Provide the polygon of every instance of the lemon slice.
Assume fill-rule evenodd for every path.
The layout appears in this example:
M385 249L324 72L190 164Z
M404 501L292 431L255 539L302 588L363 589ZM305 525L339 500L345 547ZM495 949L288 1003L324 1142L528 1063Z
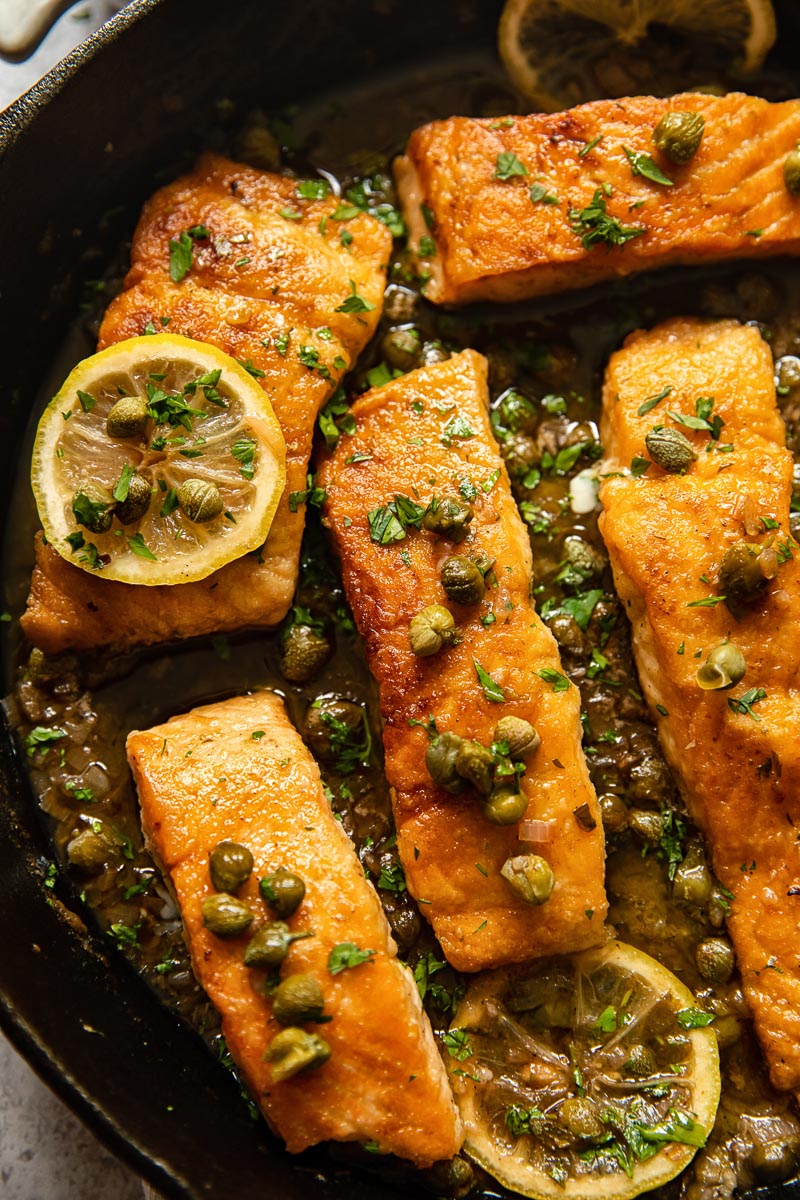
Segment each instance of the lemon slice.
M211 345L164 333L121 341L77 364L39 421L33 452L31 479L40 519L48 542L68 561L103 578L132 584L169 585L200 579L264 543L285 483L285 440L267 397L250 370Z
M685 1168L711 1131L719 1101L720 1083L716 1037L688 989L658 962L631 946L615 942L567 958L551 959L483 975L468 989L445 1041L448 1051L448 1069L466 1132L465 1151L506 1188L540 1200L625 1200L667 1182Z
M498 37L500 55L514 85L538 108L551 112L596 98L643 94L664 95L722 83L734 70L749 75L759 69L776 38L775 18L771 0L507 0L500 22Z

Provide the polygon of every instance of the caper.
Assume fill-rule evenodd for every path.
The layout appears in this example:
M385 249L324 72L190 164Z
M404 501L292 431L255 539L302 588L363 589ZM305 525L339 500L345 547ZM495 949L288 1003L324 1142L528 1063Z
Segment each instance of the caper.
M220 892L233 893L247 881L252 873L254 862L252 853L246 847L231 841L223 841L215 846L210 855L209 863L210 875L213 886Z
M482 601L485 590L484 578L478 567L469 559L461 555L447 557L440 569L440 579L445 592L449 599L462 605L476 605Z
M253 913L243 902L223 892L205 897L202 903L203 924L215 935L222 938L233 937L245 932L253 920Z
M421 524L425 530L454 542L462 542L469 532L468 527L474 517L474 511L471 506L453 497L433 498L424 513Z
M636 1043L629 1048L629 1056L623 1067L625 1075L636 1078L645 1078L655 1073L657 1064L653 1051L647 1045Z
M303 730L303 739L317 757L328 760L334 760L339 752L336 745L341 745L341 739L332 738L332 734L338 729L344 737L363 726L365 712L360 705L351 701L334 697L325 697L313 703L307 710Z
M790 194L794 196L800 195L800 143L798 146L787 155L784 161L783 170L785 185Z
M750 1164L758 1183L763 1184L781 1183L790 1177L798 1165L798 1147L787 1143L783 1138L776 1138L769 1141L763 1142L753 1148L750 1158Z
M638 837L649 845L656 845L660 840L663 833L664 823L662 815L653 811L633 808L628 812L628 825Z
M273 994L273 1015L280 1024L288 1026L301 1022L318 1020L322 1017L324 1008L324 998L321 987L314 977L306 974L293 974L282 980Z
M67 847L67 857L70 865L87 874L98 874L105 868L108 862L111 849L108 841L100 834L90 829L86 829L70 841Z
M589 543L579 536L570 536L565 539L563 547L564 560L585 579L599 577L607 565L605 557Z
M402 371L409 371L417 365L422 345L422 340L419 331L413 327L394 329L387 333L382 340L381 345L383 356L391 366Z
M458 773L456 766L457 756L462 740L458 735L451 732L445 732L427 746L425 758L426 767L436 785L453 794L461 792L464 788L464 781Z
M620 833L627 828L629 820L629 811L621 797L614 793L604 793L599 798L601 814L604 831L611 835Z
M328 1061L331 1056L330 1045L316 1034L309 1033L298 1027L290 1027L283 1030L274 1037L263 1057L272 1065L272 1080L277 1083L283 1082L302 1071L316 1069Z
M592 1141L601 1137L605 1139L608 1135L608 1128L601 1119L599 1109L596 1103L587 1097L570 1096L565 1099L558 1110L558 1122L575 1138L586 1141Z
M115 514L121 523L126 526L138 522L146 513L150 505L152 497L151 487L145 478L138 474L134 474L130 479L127 496L124 501L117 502Z
M146 427L148 416L148 401L142 396L120 398L111 408L106 419L106 429L108 436L117 439L126 439L142 435Z
M785 355L778 359L775 365L776 369L776 386L787 390L797 387L800 382L800 357L793 355Z
M455 637L455 621L451 612L442 605L435 604L428 606L412 618L409 624L409 643L414 654L419 657L428 657L437 653L445 646L452 645Z
M513 715L509 715L500 719L494 729L494 742L505 742L508 746L508 753L512 760L521 761L529 758L538 750L541 740L539 734L527 720Z
M515 824L523 817L527 808L527 798L523 793L514 791L509 787L499 787L491 795L483 806L482 811L484 818L492 824L503 826Z
M687 845L683 861L677 866L673 882L673 898L686 904L701 907L707 903L712 893L713 883L702 848L698 842L692 842Z
M455 766L458 775L472 785L481 795L488 796L492 790L494 769L494 759L492 753L479 742L463 738L456 752Z
M541 454L538 445L534 438L522 433L512 433L501 444L500 448L509 475L515 480L527 477L532 468L540 462ZM535 475L531 476L531 481L540 479L538 470ZM534 486L533 482L529 485Z
M703 136L705 120L702 114L691 112L668 112L659 122L654 131L652 138L654 145L676 164L684 164L690 161L699 148Z
M310 931L291 934L288 925L281 921L263 923L250 940L244 954L244 964L249 967L266 968L278 967L284 960L292 943L312 936Z
M222 513L224 506L224 501L216 485L210 482L197 478L191 478L184 481L177 490L177 498L179 506L187 518L194 523L205 523L214 519Z
M435 1195L452 1197L456 1200L462 1200L472 1192L476 1183L474 1171L470 1165L464 1158L457 1157L439 1163L421 1173L421 1181L426 1190L432 1191Z
M551 895L555 881L555 876L548 862L542 857L535 855L517 855L506 860L500 872L511 892L525 903L537 906L545 903Z
M547 624L561 649L578 654L582 653L584 646L584 636L577 622L572 615L565 613L557 613L547 618Z
M696 459L696 455L690 443L683 433L676 429L658 427L648 432L645 438L645 446L654 463L669 473L679 474L686 471L691 464Z
M106 533L111 527L115 509L115 501L110 491L102 485L87 480L78 490L73 497L72 510L77 522L92 533L97 534Z
M727 598L729 608L732 600L736 604L748 604L756 600L777 573L777 555L771 547L742 541L736 543L727 550L720 565L718 575L718 583L721 594Z
M306 889L303 879L295 873L285 868L281 868L259 881L260 894L272 910L282 917L288 917L294 914L304 899Z
M307 682L320 670L332 653L331 642L320 632L307 624L295 623L287 630L281 641L279 664L280 672L287 681L298 683Z
M726 690L736 685L745 676L746 666L744 656L736 646L729 642L725 642L714 648L710 653L705 663L699 667L696 673L696 682L702 690Z
M726 939L717 937L708 937L699 942L695 951L695 959L698 970L703 979L713 983L723 983L728 981L732 976L735 966L735 956L732 946Z
M421 357L421 366L429 366L446 361L450 358L450 353L439 339L435 339L425 343L422 350Z

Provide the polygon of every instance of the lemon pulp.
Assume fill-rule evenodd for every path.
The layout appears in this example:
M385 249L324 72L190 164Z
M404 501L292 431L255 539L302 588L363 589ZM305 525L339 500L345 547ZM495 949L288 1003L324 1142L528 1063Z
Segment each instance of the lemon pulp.
M273 410L257 379L258 368L246 367L210 345L172 334L158 334L121 341L79 363L46 409L39 424L34 445L31 480L46 539L68 561L102 578L137 584L175 584L200 579L264 543L285 484L285 442ZM122 398L140 398L147 411L145 426L132 436L112 436L106 426L110 411ZM143 515L131 521L125 502L137 489L144 494L143 478L151 494ZM192 489L216 502L201 509L185 501Z

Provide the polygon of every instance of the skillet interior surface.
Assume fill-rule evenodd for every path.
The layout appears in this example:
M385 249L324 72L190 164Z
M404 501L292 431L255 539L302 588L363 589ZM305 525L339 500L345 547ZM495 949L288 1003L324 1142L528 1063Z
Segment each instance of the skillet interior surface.
M174 174L203 146L220 98L270 108L385 71L415 71L424 58L460 60L493 44L500 3L441 0L438 5L387 0L369 7L345 0L334 7L311 1L288 8L242 3L224 7L206 0L139 0L0 119L0 204L11 232L0 265L0 291L4 300L4 402L0 416L1 485L6 504L27 414L76 312L82 279L99 274L132 225L141 203L160 181ZM310 1153L293 1162L248 1119L238 1099L236 1084L185 1025L179 1023L99 933L64 879L51 888L45 871L53 853L8 731L0 743L0 922L6 951L0 959L0 1018L6 1031L42 1074L115 1149L169 1195L238 1199L246 1190L291 1200L342 1194L365 1200L390 1194L390 1185L333 1168L329 1159ZM781 17L784 44L793 44L799 16L786 4ZM800 1195L800 1187L781 1188L780 1196Z

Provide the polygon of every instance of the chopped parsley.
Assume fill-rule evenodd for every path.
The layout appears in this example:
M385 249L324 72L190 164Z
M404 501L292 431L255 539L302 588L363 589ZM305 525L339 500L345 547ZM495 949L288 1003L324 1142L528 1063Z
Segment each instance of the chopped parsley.
M351 278L349 281L351 293L335 310L336 312L349 313L361 313L375 310L375 305L358 294L355 283Z
M246 434L241 434L231 446L231 454L240 464L240 473L247 480L253 480L255 467L254 463L257 444L255 439Z
M641 404L637 411L637 416L644 416L672 393L672 386L668 385L657 394L650 397Z
M559 201L556 194L548 191L541 183L535 183L531 185L529 195L532 203L542 203L548 205L557 205Z
M537 673L542 680L552 685L552 691L557 693L567 691L570 685L568 678L553 668L542 668Z
M136 534L127 536L127 544L131 551L137 556L150 561L158 561L157 557L147 545L141 532L137 532Z
M193 262L193 240L204 240L210 236L207 228L202 225L196 225L187 230L180 233L178 238L169 241L169 274L172 281L177 283L181 282L190 270Z
M509 151L504 151L499 154L496 161L495 174L496 179L504 181L517 176L526 176L530 173L527 168L517 156L517 155Z
M495 703L504 703L506 698L501 686L484 670L476 658L473 658L473 665L475 669L477 677L486 699Z
M580 238L585 250L590 250L596 245L604 243L608 249L623 246L629 241L646 233L645 226L624 226L618 218L610 216L607 212L606 200L602 188L598 187L590 204L580 210L571 206L569 216L573 233Z
M356 944L345 942L334 946L330 952L327 965L331 975L336 975L348 969L352 969L370 961L375 956L376 951L369 949L362 950Z
M766 698L768 692L763 688L760 687L756 688L750 688L740 699L728 698L728 705L732 712L743 715L749 715L755 722L760 722L761 718L757 714L753 712L753 705L762 701Z
M327 198L330 193L330 187L328 183L325 179L315 179L311 180L305 180L298 183L296 189L297 198L311 200L323 200Z
M687 1008L676 1013L676 1021L681 1028L687 1030L706 1027L712 1023L715 1018L713 1014L704 1011L697 1008Z
M623 150L631 165L631 172L634 177L640 176L654 183L668 187L674 186L673 180L669 179L648 154L631 150L623 145Z
M290 512L296 512L303 503L318 508L324 504L327 498L327 491L323 488L316 486L314 474L309 473L306 480L307 486L303 491L296 491L290 492L289 499Z
M604 135L602 134L597 135L588 142L578 151L578 158L581 159L585 158L593 149L603 141Z
M400 863L394 863L387 866L382 866L377 884L378 889L391 892L398 894L406 891L406 886L404 873Z
M36 725L27 735L24 740L27 757L33 757L36 752L42 748L49 747L54 743L66 737L65 731L58 729L52 729Z
M397 493L393 500L386 505L370 511L367 516L371 540L380 545L389 545L404 540L408 526L419 529L426 508L407 497Z
M450 1056L461 1062L473 1056L473 1051L469 1031L462 1029L455 1029L445 1033L441 1039Z
M114 500L121 503L127 500L131 481L136 472L134 467L126 463L122 469L121 475L114 488L113 493Z
M713 440L718 440L722 429L725 423L718 414L713 414L714 397L697 397L695 405L696 412L694 416L674 412L668 410L667 415L677 423L683 426L697 431L708 432Z

